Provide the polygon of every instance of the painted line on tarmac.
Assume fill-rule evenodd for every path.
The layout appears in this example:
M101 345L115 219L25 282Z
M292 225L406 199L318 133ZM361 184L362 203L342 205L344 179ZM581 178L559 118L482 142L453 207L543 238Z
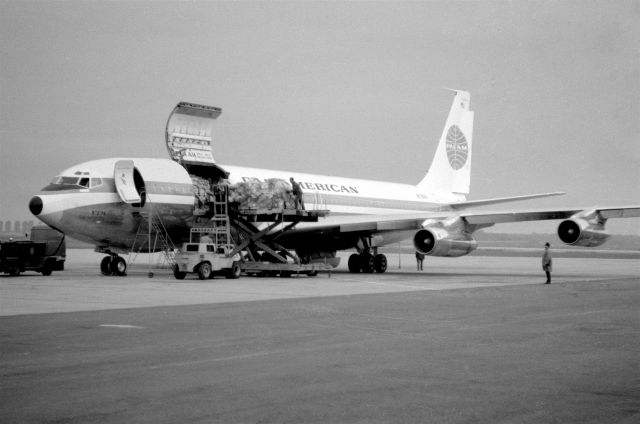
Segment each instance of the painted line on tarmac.
M120 324L102 324L98 326L100 327L107 328L111 328L130 329L143 329L144 327L132 325Z

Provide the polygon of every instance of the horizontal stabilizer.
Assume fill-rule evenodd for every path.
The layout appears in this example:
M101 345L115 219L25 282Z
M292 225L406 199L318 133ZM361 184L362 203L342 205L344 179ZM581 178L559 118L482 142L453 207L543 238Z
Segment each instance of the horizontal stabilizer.
M545 193L528 195L509 197L489 199L478 200L474 201L468 201L450 204L453 209L464 209L472 207L491 205L510 202L527 200L544 197L549 197L562 195L566 194L563 192L553 192L549 193Z

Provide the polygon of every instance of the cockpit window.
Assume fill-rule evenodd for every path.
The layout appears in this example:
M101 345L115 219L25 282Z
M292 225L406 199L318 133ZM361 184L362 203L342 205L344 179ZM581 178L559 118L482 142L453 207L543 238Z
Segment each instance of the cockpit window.
M76 171L73 176L56 176L51 182L51 184L57 185L78 186L86 188L95 187L102 184L101 178L91 178L89 172L84 172Z

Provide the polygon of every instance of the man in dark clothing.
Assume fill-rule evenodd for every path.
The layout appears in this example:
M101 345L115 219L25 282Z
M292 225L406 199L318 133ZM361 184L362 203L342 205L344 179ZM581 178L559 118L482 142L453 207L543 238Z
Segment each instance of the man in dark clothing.
M422 269L423 271L423 263L425 256L425 255L418 251L415 252L415 253L417 264L417 270L421 271Z
M295 181L293 177L291 177L290 180L292 187L292 192L294 199L295 204L295 208L298 210L304 210L305 208L303 200L303 192L299 184Z
M552 260L550 250L550 244L547 242L545 245L545 249L544 253L542 257L542 267L546 274L547 279L545 283L546 284L550 284L551 282Z

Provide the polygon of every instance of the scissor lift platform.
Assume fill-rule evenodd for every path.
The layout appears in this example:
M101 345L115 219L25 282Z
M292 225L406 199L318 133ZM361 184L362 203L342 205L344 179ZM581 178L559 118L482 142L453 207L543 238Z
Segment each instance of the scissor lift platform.
M240 268L247 274L288 276L302 274L314 276L319 272L329 272L333 269L332 265L321 263L305 264L301 263L299 258L291 253L276 242L276 238L285 232L290 230L300 222L317 222L319 218L325 216L330 212L326 210L269 209L268 209L239 209L234 213L230 213L231 224L238 232L236 246L232 254L244 252L244 258ZM285 226L275 234L271 232L279 225ZM255 223L267 224L258 228ZM258 251L264 251L261 257Z
M248 222L279 222L295 223L304 222L317 222L319 217L325 217L330 212L327 210L309 210L287 209L238 209L237 214L243 217Z

